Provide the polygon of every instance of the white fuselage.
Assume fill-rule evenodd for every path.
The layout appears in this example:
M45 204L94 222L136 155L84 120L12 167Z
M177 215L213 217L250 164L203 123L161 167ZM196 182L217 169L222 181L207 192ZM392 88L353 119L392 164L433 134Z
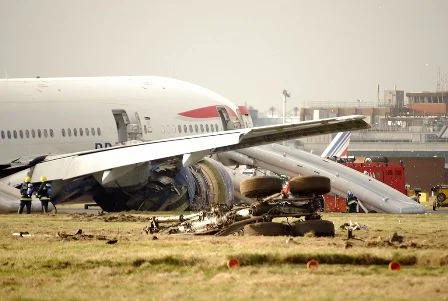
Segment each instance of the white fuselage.
M111 146L131 140L151 140L209 133L224 130L226 126L237 126L243 122L237 106L220 95L196 85L172 79L157 77L99 77L94 78L5 79L0 81L0 164L5 164L20 158L48 154L61 154ZM224 117L232 120L227 124L223 119ZM217 110L226 111L220 114Z

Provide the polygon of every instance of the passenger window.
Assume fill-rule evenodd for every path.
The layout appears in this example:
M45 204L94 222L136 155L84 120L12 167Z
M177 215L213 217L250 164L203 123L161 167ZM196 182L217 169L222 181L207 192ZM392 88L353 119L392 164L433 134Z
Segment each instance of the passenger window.
M202 134L204 131L204 127L202 123L200 126L200 127Z
M184 132L185 133L187 133L187 125L185 125L183 126Z
M50 129L50 137L54 138L52 137L54 137L54 133L53 129Z
M214 126L212 123L210 126L211 132L214 132Z
M23 135L23 131L21 130L20 129L19 134L19 135L22 140L24 136Z
M205 126L207 134L209 131L209 125L207 124Z
M41 129L38 129L38 133L37 131L38 135L38 137L41 138L42 137L42 133Z
M182 131L182 129L181 125L178 125L178 133L181 133Z
M46 129L44 129L43 134L44 132L44 137L47 138L48 136L48 130Z
M65 129L62 129L61 132L63 137L67 136L66 135Z
M73 132L74 136L77 136L77 129L75 128L74 127Z
M198 133L199 131L198 125L196 123L195 125L195 132Z
M193 133L193 126L191 125L189 125L189 132L192 133Z
M15 129L13 132L14 139L17 139L17 132Z
M80 128L79 129L80 136L83 136L83 130L84 129Z
M215 124L215 129L217 133L219 130L218 124Z
M5 133L2 129L1 134L1 138L4 139L5 139Z
M144 128L144 133L147 134L147 127L145 123Z
M30 132L27 128L25 131L26 138L28 139L30 136Z
M95 136L95 131L93 127L92 126L91 131L92 136Z
M89 136L89 130L90 129L86 128L85 129L86 136Z
M68 127L67 132L68 136L71 137L71 129L69 128Z
M11 133L9 129L7 132L8 139L11 139Z
M97 128L97 132L98 136L101 136L101 132L100 128Z
M36 134L35 129L32 129L31 132L32 138L35 138L36 136Z

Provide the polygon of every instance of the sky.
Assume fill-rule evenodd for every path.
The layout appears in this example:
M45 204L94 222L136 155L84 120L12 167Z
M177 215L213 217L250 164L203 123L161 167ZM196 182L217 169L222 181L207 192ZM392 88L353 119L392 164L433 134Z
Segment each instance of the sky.
M35 77L153 75L171 77L195 83L221 94L237 104L245 104L266 112L271 107L282 108L281 92L286 89L292 94L287 103L287 110L316 102L337 105L357 102L376 103L378 83L381 91L397 89L407 91L433 91L437 89L438 73L442 74L441 86L448 90L448 0L389 0L385 1L365 0L225 0L128 0L124 1L108 0L0 0L0 78Z

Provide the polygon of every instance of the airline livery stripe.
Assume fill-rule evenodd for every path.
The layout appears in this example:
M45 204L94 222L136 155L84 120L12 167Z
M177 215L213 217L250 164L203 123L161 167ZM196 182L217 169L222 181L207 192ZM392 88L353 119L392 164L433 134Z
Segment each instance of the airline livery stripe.
M215 118L219 117L219 114L216 106L207 106L209 107L205 107L192 110L179 113L179 115L192 118ZM230 116L236 116L236 114L233 110L226 106L225 105L226 110Z

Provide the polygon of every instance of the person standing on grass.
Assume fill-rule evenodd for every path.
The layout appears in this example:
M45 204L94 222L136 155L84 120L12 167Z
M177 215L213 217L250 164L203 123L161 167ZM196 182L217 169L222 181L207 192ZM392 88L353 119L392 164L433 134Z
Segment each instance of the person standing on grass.
M31 208L32 196L34 188L32 183L31 182L31 178L28 176L26 176L23 183L22 184L20 190L21 195L20 202L20 206L18 212L20 214L24 213L23 212L24 207L26 206L27 214L31 214Z
M347 212L351 213L355 213L358 212L358 200L356 196L350 191L349 190L346 200Z
M42 211L45 213L48 213L48 203L52 201L51 200L52 188L51 183L47 182L47 178L44 176L41 177L41 184L36 193L36 196L40 199L42 207ZM54 205L55 209L56 211L56 207Z

